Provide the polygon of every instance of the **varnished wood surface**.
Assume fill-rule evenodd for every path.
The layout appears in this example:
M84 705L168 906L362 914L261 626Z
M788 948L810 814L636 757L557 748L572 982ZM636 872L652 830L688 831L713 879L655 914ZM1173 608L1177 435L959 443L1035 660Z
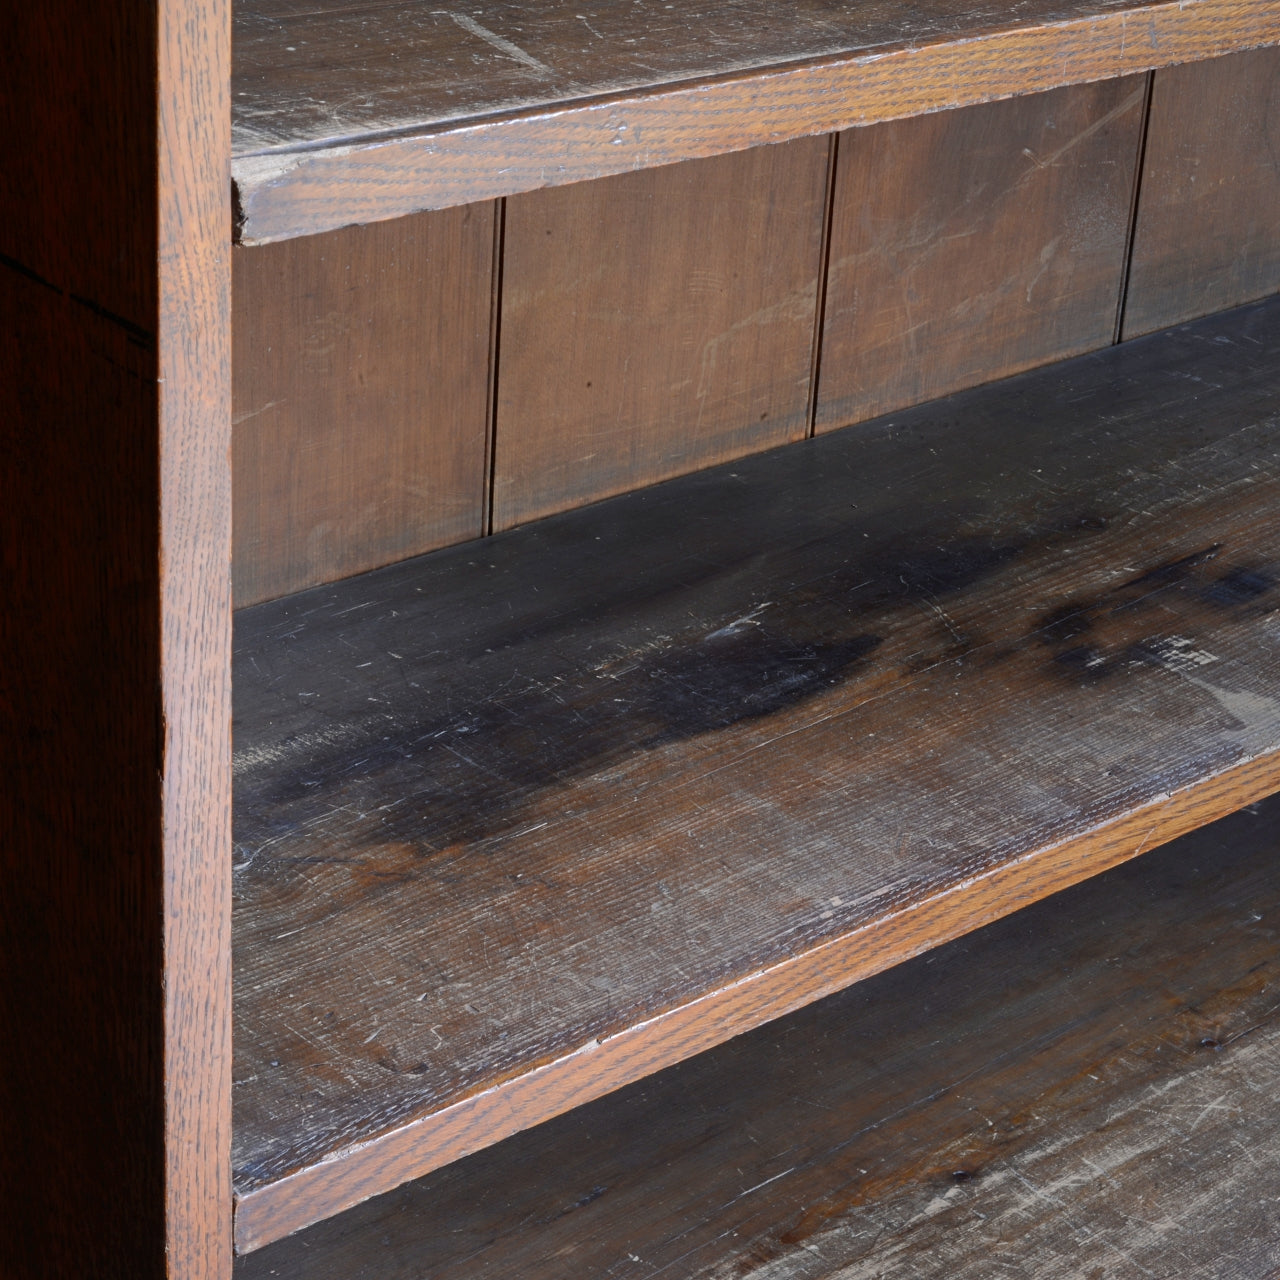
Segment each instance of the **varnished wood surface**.
M403 2L318 5L252 0L237 7L233 94L236 188L243 240L266 241L643 168L1085 81L1104 79L1277 42L1277 0L1212 0L1108 6L1093 0L1040 0L1013 13L962 0L772 5L763 0L668 10L663 0L596 0L588 7L561 0L531 8L494 0L462 10L427 10Z
M813 338L816 324L830 145L826 138L801 141L516 197L507 201L494 474L494 527L500 529L807 435Z
M1272 48L1160 71L1155 78L1123 333L1128 338L1280 291L1280 49Z
M847 131L840 136L823 334L817 427L838 427L1111 343L1116 328L1148 78L1134 76Z
M237 643L235 1168L238 1246L248 1249L873 972L1256 798L1280 783L1280 703L1272 612L1280 579L1280 484L1273 304L1130 344L468 546L239 614Z
M836 996L237 1262L236 1280L565 1280L633 1275L708 1280L732 1276L777 1280L990 1280L994 1276L1085 1280L1208 1275L1269 1280L1280 1266L1280 1031L1276 1018L1280 803L1272 799Z
M494 206L482 204L234 253L234 355L233 438L236 603L249 604L393 562L484 533L488 482L488 365L494 265Z
M126 1280L227 1280L231 1266L230 1125L230 786L229 235L229 6L214 0L166 0L149 6L108 0L93 4L5 5L0 23L6 63L0 122L5 142L0 198L0 542L5 590L0 688L0 1026L0 1273L8 1280L79 1276Z

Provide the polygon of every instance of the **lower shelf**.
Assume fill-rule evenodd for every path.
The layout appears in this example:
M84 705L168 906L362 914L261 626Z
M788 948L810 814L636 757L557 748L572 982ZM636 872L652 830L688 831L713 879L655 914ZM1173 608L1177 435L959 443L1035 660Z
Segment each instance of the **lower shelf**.
M1280 788L1280 300L1198 323L497 537L241 612L236 623L235 1176L238 1247L246 1251L808 1003Z
M1131 1279L1202 1274L1264 1280L1280 1269L1280 1062L1280 796L786 1018L240 1261L235 1280L556 1280L630 1276L679 1278L990 1280L993 1276Z

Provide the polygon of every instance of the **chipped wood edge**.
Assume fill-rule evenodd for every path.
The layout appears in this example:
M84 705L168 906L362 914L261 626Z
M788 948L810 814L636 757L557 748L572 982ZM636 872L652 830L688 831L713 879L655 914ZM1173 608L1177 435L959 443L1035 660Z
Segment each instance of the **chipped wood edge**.
M1159 795L1116 819L953 884L924 899L632 1027L516 1075L481 1092L237 1198L234 1224L237 1253L249 1252L480 1149L673 1064L940 945L1259 800L1280 788L1279 746L1171 794Z
M232 164L238 239L243 245L263 243L747 148L1215 57L1280 42L1280 0L1168 0L1055 23L765 69L478 121L460 122L421 132L360 143L240 156Z

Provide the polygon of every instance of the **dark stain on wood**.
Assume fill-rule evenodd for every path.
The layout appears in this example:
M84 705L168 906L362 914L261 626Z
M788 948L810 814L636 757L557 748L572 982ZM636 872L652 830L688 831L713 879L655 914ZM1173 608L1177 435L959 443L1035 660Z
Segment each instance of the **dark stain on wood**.
M237 624L237 1188L307 1207L317 1198L278 1180L340 1150L495 1087L500 1095L541 1064L629 1029L953 890L1042 848L1054 849L1237 766L1270 759L1280 740L1269 615L1280 570L1279 477L1269 345L1277 308L1263 306L1145 340L433 556L241 612ZM1138 831L1128 853L1162 838L1158 816ZM1071 636L1065 609L1087 616L1090 631ZM1022 902L1049 891L1030 875Z

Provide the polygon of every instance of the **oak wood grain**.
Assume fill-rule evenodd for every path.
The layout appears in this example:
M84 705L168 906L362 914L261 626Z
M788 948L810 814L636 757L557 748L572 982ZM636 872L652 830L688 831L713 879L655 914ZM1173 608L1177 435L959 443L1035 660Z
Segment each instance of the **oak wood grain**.
M1280 1064L1275 1003L1278 803L1273 799L661 1074L238 1261L236 1280L468 1280L550 1280L641 1272L685 1278L987 1280L995 1274L1066 1277L1212 1274L1268 1280L1280 1264L1280 1117L1270 1105Z
M1146 77L1135 76L851 130L840 135L816 420L818 430L838 427L1111 343L1116 328L1147 86Z
M0 1270L8 1280L77 1275L142 1280L226 1280L231 1270L230 1119L230 852L229 329L229 6L216 0L170 0L144 6L110 1L3 9L5 178L0 185L0 454L5 592L0 739L3 891L0 895L0 1200Z
M815 327L828 166L826 139L803 141L515 197L507 201L492 520L497 530L794 439L807 434L812 341Z
M494 208L486 203L234 253L234 407L235 597L240 606L366 570L483 533L488 465L488 360L494 260Z
M1271 48L1160 71L1155 78L1123 328L1124 337L1131 337L1280 291L1280 50Z
M1257 798L1280 784L1280 710L1273 616L1280 589L1280 469L1273 348L1280 309L1274 303L1118 347L450 551L240 613L237 628L235 1167L238 1247L249 1249L793 1008Z
M236 45L234 178L243 240L266 241L701 157L891 119L1137 72L1277 42L1277 0L1197 0L1112 7L1089 0L1040 0L1014 14L960 0L827 4L812 0L780 9L761 0L700 11L696 22L656 1L597 0L588 10L559 0L534 10L500 2L462 11L424 11L406 4L295 7L263 3L242 6Z

